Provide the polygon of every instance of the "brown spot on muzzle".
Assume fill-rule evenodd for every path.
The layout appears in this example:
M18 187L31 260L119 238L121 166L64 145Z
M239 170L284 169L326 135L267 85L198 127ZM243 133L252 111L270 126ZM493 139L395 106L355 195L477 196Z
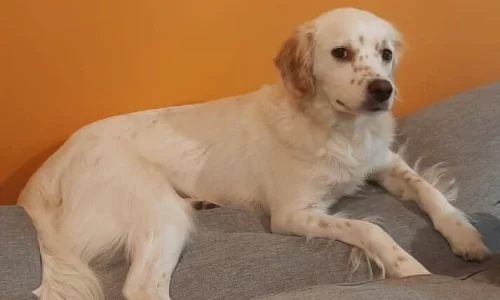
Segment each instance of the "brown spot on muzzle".
M359 39L360 44L363 45L364 45L364 36L360 36Z

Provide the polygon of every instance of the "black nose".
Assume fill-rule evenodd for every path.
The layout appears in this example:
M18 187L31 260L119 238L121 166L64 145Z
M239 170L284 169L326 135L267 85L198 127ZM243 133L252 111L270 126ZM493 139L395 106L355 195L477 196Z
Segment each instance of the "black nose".
M381 103L387 101L391 96L393 91L393 87L391 83L387 80L379 79L375 79L369 83L367 88L368 90L369 95L375 99L377 101Z

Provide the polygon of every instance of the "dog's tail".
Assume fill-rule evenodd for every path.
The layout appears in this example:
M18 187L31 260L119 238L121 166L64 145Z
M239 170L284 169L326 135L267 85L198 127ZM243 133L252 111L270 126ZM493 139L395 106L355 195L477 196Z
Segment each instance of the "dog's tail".
M69 246L64 240L59 237L55 227L54 220L51 216L55 213L51 211L51 205L50 200L36 199L30 199L22 195L18 204L25 209L32 219L37 231L42 263L42 284L33 293L42 300L104 300L104 294L99 280L86 262L72 252ZM42 193L36 193L37 196Z

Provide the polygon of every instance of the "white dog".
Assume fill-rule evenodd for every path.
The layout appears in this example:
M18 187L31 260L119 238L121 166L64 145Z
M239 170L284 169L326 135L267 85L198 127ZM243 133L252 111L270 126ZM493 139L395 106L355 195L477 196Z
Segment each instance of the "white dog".
M274 62L282 78L279 84L263 87L251 93L196 105L151 110L112 117L89 125L76 132L32 177L20 196L19 202L33 219L38 232L43 264L43 282L35 292L42 300L75 299L104 299L103 290L88 263L94 258L124 248L130 260L130 269L122 292L127 300L170 299L169 290L171 275L193 227L191 199L199 199L219 205L235 204L268 212L271 216L271 228L274 233L340 240L363 250L392 276L401 277L428 273L427 269L406 252L384 231L373 223L327 215L327 208L342 196L352 194L368 179L373 179L394 195L414 200L429 216L435 227L448 241L455 253L467 259L481 260L489 254L480 235L463 214L449 203L443 194L409 167L402 158L390 150L394 124L390 111L395 97L393 75L401 50L400 34L389 23L370 13L352 8L344 8L328 12L301 26L285 41Z

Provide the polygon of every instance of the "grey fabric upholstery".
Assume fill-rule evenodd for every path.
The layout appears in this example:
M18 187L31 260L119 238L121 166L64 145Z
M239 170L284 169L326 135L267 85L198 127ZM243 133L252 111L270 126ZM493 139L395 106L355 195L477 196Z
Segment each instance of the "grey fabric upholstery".
M29 217L22 208L15 206L4 206L0 208L0 299L37 299L29 293L39 285L41 278L41 264L38 245L36 238L36 232Z
M294 299L357 299L444 299L500 299L500 288L491 283L500 283L500 256L481 263L468 263L454 256L445 240L434 230L428 219L414 204L397 201L378 188L371 187L358 196L345 199L331 210L342 211L354 218L378 217L383 226L399 244L436 274L467 278L467 281L438 276L415 277L402 281L391 280L368 282L366 266L349 278L347 262L351 248L342 243L318 239L308 241L304 238L269 234L269 219L267 215L229 207L197 212L198 231L187 247L174 273L172 281L172 300L254 299L267 300ZM455 205L474 217L478 227L485 236L492 251L500 254L500 205L495 205L500 199L500 188L497 183L500 174L500 83L473 90L414 114L400 122L401 139L411 138L409 153L413 159L423 154L427 156L424 166L445 160L457 179L461 191ZM28 292L38 285L40 272L39 257L33 253L16 269L10 264L18 254L9 250L9 255L1 255L0 277L13 277L26 268L26 282L18 283L13 279L6 285L0 280L0 295L8 285L8 291ZM99 273L106 288L107 299L118 300L127 268L123 260L118 258L112 264L100 267ZM25 247L27 252L37 249L32 229L10 234L0 240L0 250L6 239L15 239L25 235L26 245L14 245L18 249ZM17 216L19 224L9 227L15 231L29 226L25 216ZM7 272L1 272L6 264L12 269Z
M375 299L394 300L408 299L415 300L461 300L484 299L500 299L499 288L489 284L473 282L472 280L462 281L448 277L438 276L419 276L397 280L390 280L370 282L350 285L320 285L297 291L262 297L251 299L255 300L330 300L334 294L334 300L371 300Z

